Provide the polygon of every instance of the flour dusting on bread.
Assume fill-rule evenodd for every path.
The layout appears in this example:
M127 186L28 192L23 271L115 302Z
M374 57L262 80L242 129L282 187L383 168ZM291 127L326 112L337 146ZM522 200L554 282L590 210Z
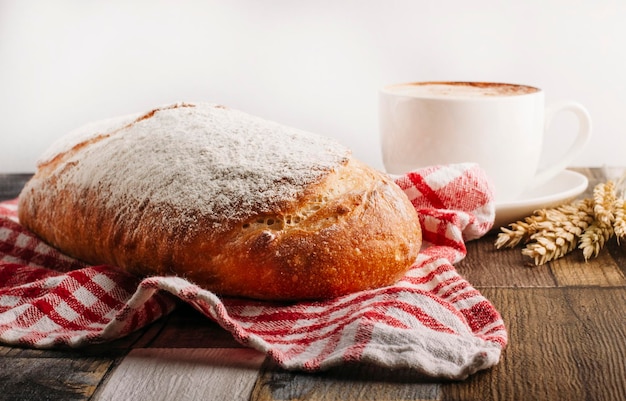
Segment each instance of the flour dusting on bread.
M37 165L40 166L49 162L59 155L70 150L77 145L83 143L103 134L115 131L131 123L141 116L141 113L130 115L115 117L94 122L88 123L74 130L63 136L56 141L47 149L42 153L37 161Z
M166 204L184 218L187 209L221 225L228 221L244 219L255 214L269 212L297 199L303 188L318 181L330 171L336 169L346 162L350 154L347 149L331 139L265 121L245 113L209 104L185 105L163 108L143 117L75 154L63 163L72 166L63 176L70 182L79 182L86 187L97 185L112 202L127 203L128 197L138 197L139 204L147 196L152 205Z

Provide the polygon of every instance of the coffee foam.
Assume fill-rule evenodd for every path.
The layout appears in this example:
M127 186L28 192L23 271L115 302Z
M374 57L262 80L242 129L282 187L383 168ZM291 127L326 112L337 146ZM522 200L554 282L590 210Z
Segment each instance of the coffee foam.
M540 90L534 87L514 84L494 83L472 82L419 82L389 86L386 91L396 94L408 96L423 97L460 97L464 98L479 97L516 96L538 92Z

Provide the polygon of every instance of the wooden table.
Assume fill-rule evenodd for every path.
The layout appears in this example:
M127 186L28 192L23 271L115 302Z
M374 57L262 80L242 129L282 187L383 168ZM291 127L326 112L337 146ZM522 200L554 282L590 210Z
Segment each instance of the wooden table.
M108 344L70 351L44 351L0 346L0 400L355 400L626 400L626 244L612 241L597 259L585 263L579 251L542 267L532 267L519 249L497 250L492 246L496 235L492 234L468 244L468 255L456 268L493 303L502 314L509 331L509 344L498 365L489 370L480 372L461 382L439 382L415 378L405 373L369 367L339 369L317 374L287 372L266 361L262 353L239 346L223 329L190 308L184 307L130 337ZM0 175L0 199L15 197L28 175ZM590 177L590 189L616 169L577 169Z

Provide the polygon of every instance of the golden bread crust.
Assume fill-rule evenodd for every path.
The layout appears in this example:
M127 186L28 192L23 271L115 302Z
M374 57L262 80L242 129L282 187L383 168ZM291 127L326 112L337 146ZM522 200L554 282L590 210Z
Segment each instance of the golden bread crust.
M421 233L417 213L403 192L386 176L359 162L342 149L327 151L331 155L322 162L316 161L321 148L326 153L327 144L306 144L314 149L309 166L301 163L307 151L296 150L294 168L311 170L276 175L273 171L248 181L242 172L225 178L238 184L223 190L220 186L206 184L210 179L214 183L225 173L221 170L199 169L198 164L215 162L198 159L202 153L168 159L168 163L183 163L179 170L159 172L156 166L119 170L138 161L143 162L142 149L132 150L111 141L124 141L153 126L141 127L144 121L168 117L152 111L126 126L110 132L96 133L90 138L68 147L43 163L20 195L18 214L22 224L65 253L92 264L110 264L139 275L178 275L218 294L272 300L322 299L392 284L402 277L415 260L421 245ZM202 118L225 112L230 119L234 117L222 108L211 110L203 105L180 105L163 111L179 113L181 108L197 108ZM178 145L151 132L149 141L160 143L157 151L166 152ZM204 195L212 199L223 192L232 197L207 207ZM197 114L177 115L177 119L198 119ZM141 172L152 170L159 179L149 179ZM290 156L290 151L272 153L272 158ZM188 194L180 193L186 185L195 187ZM243 199L247 194L258 195L256 200ZM254 119L250 124L265 125ZM297 134L288 141L299 141ZM242 190L241 185L253 187Z

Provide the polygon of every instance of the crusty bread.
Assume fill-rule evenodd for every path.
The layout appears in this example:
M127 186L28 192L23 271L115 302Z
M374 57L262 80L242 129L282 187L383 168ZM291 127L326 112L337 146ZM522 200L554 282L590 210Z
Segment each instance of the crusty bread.
M270 122L222 106L200 103L170 105L141 115L127 116L90 125L78 130L54 145L41 157L35 176L27 183L20 196L18 210L21 223L61 251L91 264L113 265L139 275L178 275L219 294L273 300L320 299L392 284L402 276L416 259L421 243L421 233L417 213L403 192L386 176L354 159L348 150L333 140Z

